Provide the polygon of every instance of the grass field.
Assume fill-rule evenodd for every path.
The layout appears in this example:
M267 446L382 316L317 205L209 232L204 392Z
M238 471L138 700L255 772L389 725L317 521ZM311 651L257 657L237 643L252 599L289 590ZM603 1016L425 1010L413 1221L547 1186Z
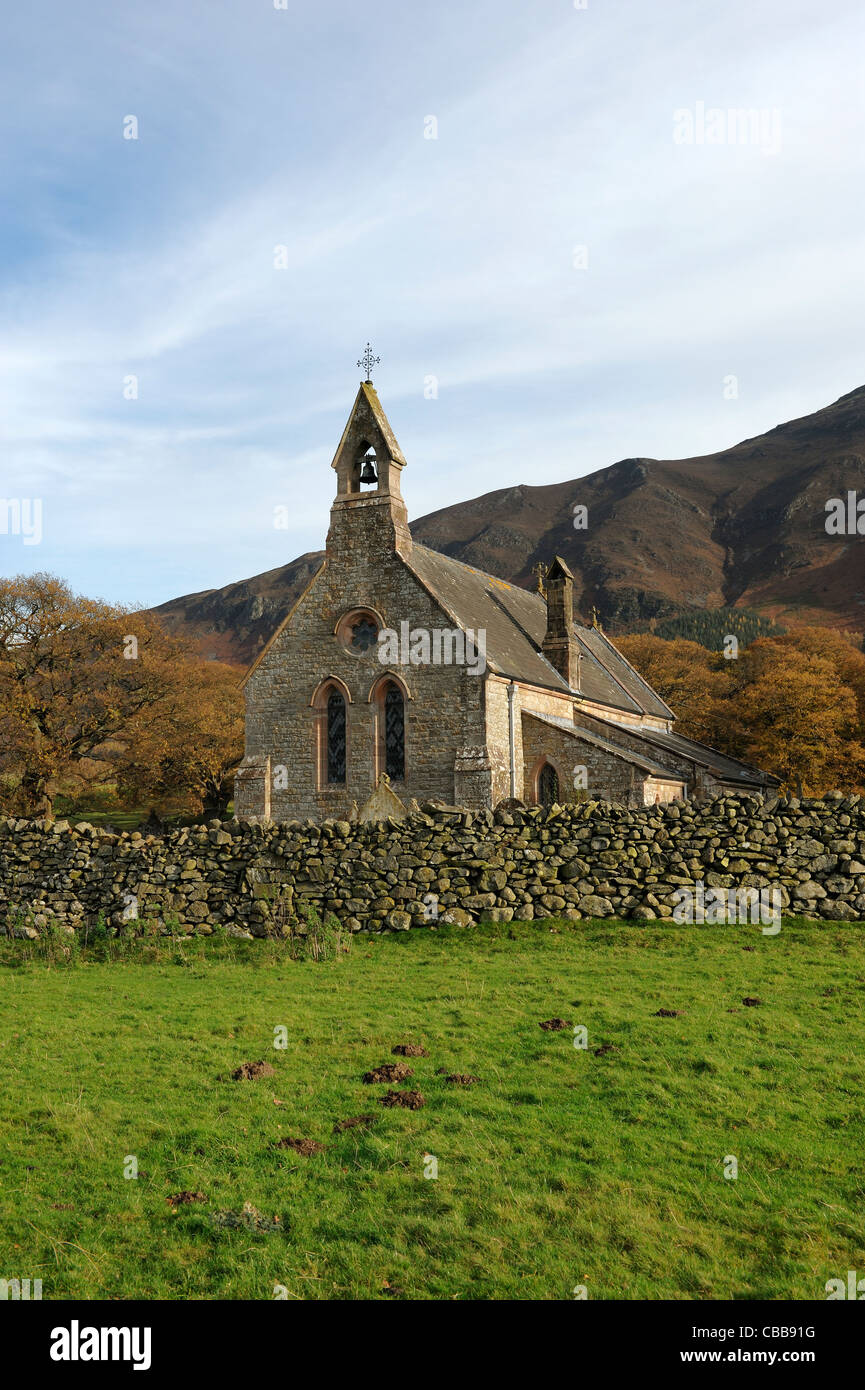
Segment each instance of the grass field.
M25 960L25 943L2 943L0 965L0 1277L42 1278L44 1298L271 1299L278 1284L290 1299L570 1299L581 1284L594 1299L823 1299L826 1279L865 1270L862 1058L865 1053L865 935L855 925L788 925L773 939L754 929L584 923L489 926L354 939L350 952L329 963L293 963L268 943L193 941L109 963L86 959L66 967ZM400 1042L422 1043L431 1055L410 1061L424 1109L384 1109L377 1100L389 1088L360 1082ZM278 1223L272 1230L217 1225L213 1213L241 1210L246 1201ZM588 1029L588 1050L576 1050L572 1030L544 1032L538 1022L557 1016ZM317 1139L328 1148L307 1158L272 1144L284 1136ZM272 1062L275 1075L235 1083L231 1070L259 1058ZM373 1113L374 1125L333 1135L334 1121ZM183 1190L203 1192L208 1200L172 1208L165 1199ZM479 1076L471 1087L448 1084L437 1068ZM274 1028L287 1028L287 1049L273 1049ZM138 1158L138 1179L123 1177L129 1155ZM726 1156L738 1161L738 1179L724 1178ZM678 1017L654 1017L659 1008L685 1011Z

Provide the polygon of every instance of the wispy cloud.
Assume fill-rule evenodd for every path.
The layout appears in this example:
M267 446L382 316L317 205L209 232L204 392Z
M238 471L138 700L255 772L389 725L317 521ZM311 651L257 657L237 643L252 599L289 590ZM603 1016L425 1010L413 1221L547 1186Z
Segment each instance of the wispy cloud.
M710 451L825 403L861 383L862 282L857 234L863 203L860 6L842 1L823 14L801 0L738 0L718 11L631 3L575 9L447 0L430 14L388 1L362 13L345 3L293 12L199 0L131 9L95 0L82 12L57 11L48 30L36 12L16 12L0 64L5 153L0 161L9 214L0 237L0 379L5 493L45 498L44 543L24 550L8 537L0 550L2 568L57 568L81 589L150 602L244 577L322 545L333 488L330 459L356 388L354 361L369 336L384 359L375 379L410 463L404 486L413 516L493 487L573 477L634 453L671 457ZM673 111L697 107L779 112L780 146L675 143ZM273 527L273 506L291 504L292 530ZM138 118L139 140L123 140L122 120ZM723 378L738 377L738 399L724 400ZM424 399L424 380L438 378L438 399ZM437 121L437 139L424 139L426 117Z

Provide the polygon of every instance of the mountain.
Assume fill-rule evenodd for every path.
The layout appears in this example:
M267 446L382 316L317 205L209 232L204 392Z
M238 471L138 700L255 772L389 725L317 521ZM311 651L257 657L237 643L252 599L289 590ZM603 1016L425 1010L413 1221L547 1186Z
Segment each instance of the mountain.
M865 386L825 408L717 453L683 460L625 459L578 480L536 487L522 484L443 508L412 523L414 539L474 566L529 588L536 583L535 568L560 553L575 574L579 607L586 617L594 607L613 633L643 620L700 608L743 606L783 621L808 622L859 630L865 627L865 537L826 534L826 502L854 491L865 498ZM170 629L190 635L206 657L250 663L313 575L324 552L312 552L257 577L166 602L155 610ZM587 529L574 529L574 507L587 508Z

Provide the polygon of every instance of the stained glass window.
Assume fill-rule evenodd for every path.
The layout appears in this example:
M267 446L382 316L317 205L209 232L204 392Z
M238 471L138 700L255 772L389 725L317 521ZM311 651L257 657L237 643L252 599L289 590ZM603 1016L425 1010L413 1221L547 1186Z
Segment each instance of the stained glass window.
M351 634L351 647L357 651L364 653L377 642L378 629L376 624L367 618L361 618L352 625Z
M405 775L405 732L404 703L401 691L394 685L389 685L384 701L385 721L385 771L390 779L403 779Z
M327 705L327 782L332 783L346 783L346 710L344 698L337 690L332 690L329 695Z
M559 778L552 764L546 763L541 771L538 782L539 800L542 805L549 807L558 802L559 794Z

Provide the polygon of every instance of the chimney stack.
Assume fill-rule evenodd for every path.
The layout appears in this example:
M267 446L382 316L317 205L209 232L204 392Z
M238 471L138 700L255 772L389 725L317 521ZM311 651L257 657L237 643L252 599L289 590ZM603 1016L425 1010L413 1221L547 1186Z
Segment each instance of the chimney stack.
M546 575L547 627L542 646L543 654L573 690L579 689L579 649L574 627L574 578L569 568L559 556L555 556Z

